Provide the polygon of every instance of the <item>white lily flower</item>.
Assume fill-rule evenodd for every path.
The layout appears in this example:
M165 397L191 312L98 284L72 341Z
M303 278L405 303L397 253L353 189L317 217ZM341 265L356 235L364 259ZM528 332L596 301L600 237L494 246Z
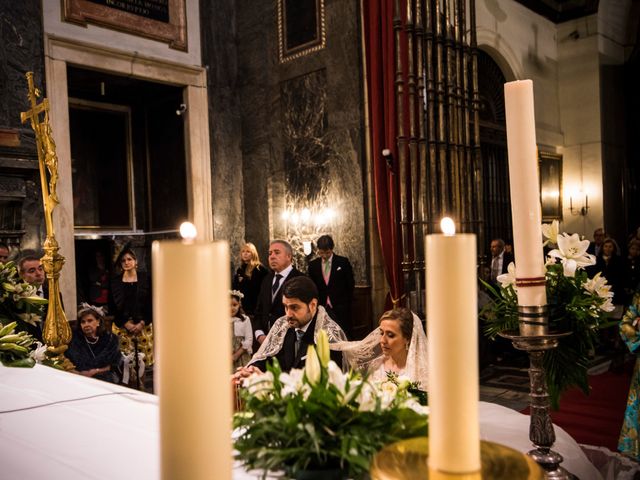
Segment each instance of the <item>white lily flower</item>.
M543 244L543 246L550 244L556 245L559 232L559 220L553 220L551 224L542 224L542 232L543 236L547 239Z
M38 326L38 325L42 320L41 316L33 313L22 313L18 314L18 316L21 320L33 326Z
M605 302L601 305L600 304L600 309L605 312L611 312L615 310L615 306L612 301L612 298L606 298Z
M323 367L327 367L330 359L330 353L328 336L326 331L321 328L317 335L316 342L317 348L317 352L320 362Z
M268 372L252 374L244 380L243 385L250 393L258 398L265 398L273 389L273 382L274 378L272 372L266 371Z
M428 415L429 413L429 408L430 407L421 405L418 401L413 398L409 398L404 402L403 407L408 408L421 415Z
M328 365L328 379L329 383L334 385L343 396L345 392L345 388L347 377L338 366L334 361L330 361Z
M613 293L611 290L611 286L607 284L607 279L601 276L601 272L598 272L595 276L587 281L583 284L583 288L588 292L597 294L600 298L613 298Z
M283 372L280 376L280 380L283 385L281 392L281 396L285 397L290 395L293 396L300 392L303 384L303 377L304 371L301 369L291 369L289 373Z
M564 275L568 277L574 277L577 268L583 268L587 266L594 265L596 262L595 256L585 252L589 246L589 240L580 240L580 236L576 233L570 235L565 233L557 237L557 242L558 248L549 252L549 256L560 259L563 266Z
M42 344L41 342L37 341L36 344L36 348L32 351L30 353L30 357L34 359L37 363L41 363L45 360L46 356L47 346Z
M305 364L305 371L307 379L311 385L315 385L320 380L321 374L321 368L319 358L315 348L313 345L309 345L307 353L307 358Z
M369 383L365 383L362 388L357 398L357 400L359 405L358 410L361 411L371 411L375 410L376 406L376 402L377 398L376 391Z
M497 276L496 279L501 285L502 288L506 288L507 286L512 285L516 288L515 286L516 278L516 271L514 262L510 262L507 268L507 273L503 274Z

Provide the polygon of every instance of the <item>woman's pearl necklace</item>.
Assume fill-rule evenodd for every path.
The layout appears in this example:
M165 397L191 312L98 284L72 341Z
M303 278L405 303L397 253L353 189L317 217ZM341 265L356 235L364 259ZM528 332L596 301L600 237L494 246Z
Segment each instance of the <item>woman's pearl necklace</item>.
M93 345L94 345L98 342L99 338L100 337L96 337L94 341L90 341L85 335L85 340L88 344Z

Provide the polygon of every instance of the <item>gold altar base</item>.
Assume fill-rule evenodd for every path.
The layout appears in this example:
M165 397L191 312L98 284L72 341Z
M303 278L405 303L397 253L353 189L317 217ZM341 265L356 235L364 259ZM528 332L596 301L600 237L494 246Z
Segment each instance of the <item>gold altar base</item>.
M370 472L372 480L413 480L419 478L433 480L540 480L544 479L544 472L529 456L508 447L496 443L484 441L480 441L481 455L481 472L460 474L450 473L432 470L428 466L428 437L418 437L397 442L387 446L375 455L371 465Z

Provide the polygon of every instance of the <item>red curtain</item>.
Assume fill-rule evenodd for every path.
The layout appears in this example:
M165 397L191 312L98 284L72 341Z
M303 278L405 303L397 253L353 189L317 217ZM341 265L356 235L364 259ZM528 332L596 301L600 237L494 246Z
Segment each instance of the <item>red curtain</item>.
M390 298L387 296L387 305L402 303L404 288L401 269L402 253L399 202L399 183L397 133L397 114L394 84L395 76L394 32L393 28L394 0L364 0L363 5L369 114L371 134L371 151L373 166L373 177L378 228L386 277L390 286ZM390 149L391 157L384 158L382 154L383 149Z

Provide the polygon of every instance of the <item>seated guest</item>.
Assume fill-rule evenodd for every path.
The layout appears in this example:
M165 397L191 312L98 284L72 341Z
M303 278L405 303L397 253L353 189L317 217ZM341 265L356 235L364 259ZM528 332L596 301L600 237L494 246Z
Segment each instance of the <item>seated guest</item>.
M231 297L230 302L232 329L233 338L232 343L232 351L233 371L248 364L251 358L253 339L253 332L251 326L251 322L248 316L244 314L242 302L243 294L235 289L230 292Z
M330 347L343 352L346 364L353 369L368 372L373 380L386 380L389 372L406 377L413 382L419 382L421 389L427 390L428 386L427 357L427 339L420 319L407 308L397 308L386 312L380 317L379 327L362 340L353 342L339 342Z
M120 352L118 338L104 328L104 312L102 308L83 303L78 313L78 320L68 349L65 353L67 357L76 367L72 372L118 384L118 377L116 369L122 356Z
M277 359L283 371L287 372L294 368L304 368L308 345L315 345L316 334L321 328L327 332L330 344L340 341L346 341L346 336L338 324L330 318L323 307L318 305L318 291L312 280L304 276L297 276L284 283L282 301L286 313L275 322L259 349L254 355L249 365L238 370L234 376L234 380L238 383L244 378L255 372L264 371L267 363L273 359ZM332 352L332 359L340 361L339 354Z
M617 243L612 239L607 237L602 244L596 257L596 262L593 274L599 273L606 278L611 287L611 289L614 294L613 303L617 305L626 304L627 300L624 289L625 280L624 263L617 253Z

